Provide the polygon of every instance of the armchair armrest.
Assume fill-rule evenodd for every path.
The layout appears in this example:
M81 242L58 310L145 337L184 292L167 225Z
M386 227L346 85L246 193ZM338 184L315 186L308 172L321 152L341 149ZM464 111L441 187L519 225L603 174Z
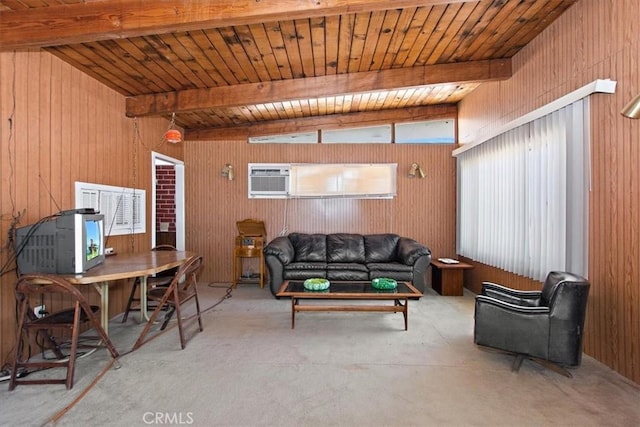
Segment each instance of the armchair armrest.
M265 256L270 255L277 257L280 262L284 265L291 263L294 259L295 253L293 246L290 241L288 237L284 236L279 236L274 239L264 248L263 252Z
M476 298L476 305L480 306L483 304L487 304L499 309L516 314L533 315L549 315L550 311L550 307L529 306L525 306L504 301L484 295L478 295Z
M546 307L538 307L524 306L503 301L483 295L477 295L475 301L474 328L474 343L481 345L515 353L528 354L538 357L546 357L549 351L549 339L550 309Z
M414 265L419 258L423 256L430 256L431 254L430 250L427 247L413 239L402 237L398 240L397 255L399 260L406 265Z
M487 296L498 300L522 306L537 307L541 297L541 291L523 291L510 288L491 282L483 282L482 287L481 295Z

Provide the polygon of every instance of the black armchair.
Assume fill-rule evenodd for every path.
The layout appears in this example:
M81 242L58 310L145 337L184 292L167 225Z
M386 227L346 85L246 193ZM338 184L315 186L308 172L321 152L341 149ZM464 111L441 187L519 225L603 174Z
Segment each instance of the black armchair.
M525 357L566 376L572 377L565 367L579 366L582 356L582 341L588 295L590 284L585 278L566 272L549 272L541 291L521 291L484 281L481 294L475 297L475 311L474 342L478 345L500 350L516 356L511 370L518 371Z

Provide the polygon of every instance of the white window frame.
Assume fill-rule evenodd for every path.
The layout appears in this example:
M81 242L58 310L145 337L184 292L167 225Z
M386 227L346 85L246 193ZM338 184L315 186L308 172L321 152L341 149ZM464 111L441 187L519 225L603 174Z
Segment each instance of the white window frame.
M142 189L136 189L124 187L119 187L101 184L81 182L75 182L75 208L91 208L105 216L105 236L146 233L146 191Z

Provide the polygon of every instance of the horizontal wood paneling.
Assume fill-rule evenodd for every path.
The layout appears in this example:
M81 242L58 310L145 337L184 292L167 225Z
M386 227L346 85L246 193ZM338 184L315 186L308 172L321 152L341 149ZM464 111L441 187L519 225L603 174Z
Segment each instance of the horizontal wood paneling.
M259 219L265 222L269 241L282 232L312 232L394 233L414 238L430 247L436 256L451 256L455 249L455 163L451 155L454 145L330 144L250 144L240 141L186 142L185 152L187 191L187 248L203 254L206 259L203 280L230 282L233 247L237 231L235 222L247 218ZM247 198L247 164L263 162L344 163L398 163L398 196L390 200L327 199L256 200ZM409 179L406 175L412 162L419 162L426 174L426 179ZM237 179L230 181L219 175L225 163L233 164Z
M640 49L639 28L640 4L633 0L580 0L530 44L513 58L514 77L508 81L483 84L459 105L460 141L467 142L491 133L504 124L598 78L609 78L618 81L615 95L591 95L591 178L589 240L589 279L592 284L585 329L585 352L636 382L640 382L640 238L640 174L637 169L640 162L640 121L623 118L619 112L630 99L640 91L639 53ZM540 283L530 282L479 264L476 269L468 273L470 290L478 291L481 281L496 278L524 289L540 288Z
M0 53L0 197L0 259L4 274L0 279L0 362L6 363L11 353L16 333L13 255L12 246L7 237L12 226L22 226L34 223L41 218L74 206L74 181L82 181L146 189L150 204L151 166L150 150L154 149L177 158L182 158L182 147L168 145L161 140L168 123L163 119L139 119L139 134L134 131L134 119L126 118L124 97L50 54L33 51L20 52ZM108 245L122 253L150 248L150 235L109 237ZM111 290L111 314L122 312L128 290L124 283L118 283ZM49 311L62 307L64 300L45 301ZM99 302L96 292L87 286L84 290L94 304ZM150 205L148 208L147 224L150 224Z

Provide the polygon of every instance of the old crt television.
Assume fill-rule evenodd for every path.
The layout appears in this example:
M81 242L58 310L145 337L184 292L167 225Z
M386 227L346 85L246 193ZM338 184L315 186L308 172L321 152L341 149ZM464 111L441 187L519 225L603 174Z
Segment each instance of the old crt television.
M32 225L16 229L16 257L19 274L36 273L81 274L105 261L105 252L104 215L91 213L91 210L79 209L80 210L65 211Z

